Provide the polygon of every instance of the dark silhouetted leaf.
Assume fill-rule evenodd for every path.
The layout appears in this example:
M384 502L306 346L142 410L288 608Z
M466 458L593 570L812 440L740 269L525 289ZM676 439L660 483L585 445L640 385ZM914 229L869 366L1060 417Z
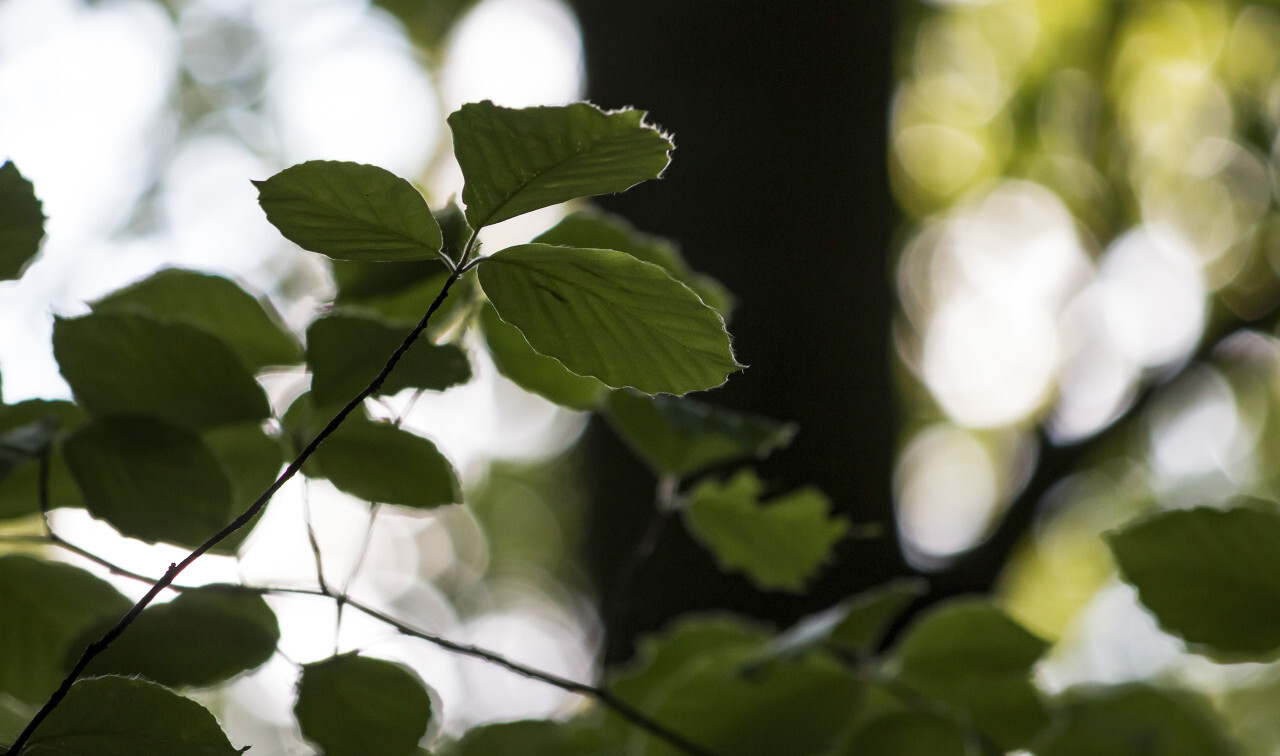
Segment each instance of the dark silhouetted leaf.
M224 424L263 419L270 414L266 396L240 358L223 341L204 330L185 323L161 321L137 312L110 311L54 321L53 349L63 375L84 408L94 415L147 415L198 430Z
M564 722L549 720L531 720L497 723L469 729L459 742L440 752L449 756L494 756L500 754L518 754L522 756L602 756L606 754L623 753L624 743L613 740L600 728L591 728L580 718Z
M487 101L464 105L447 119L453 135L454 151L465 180L462 197L470 227L478 229L536 209L581 197L624 191L639 182L658 177L669 163L670 139L643 121L645 112L632 110L606 112L584 102L566 106L507 109Z
M530 244L507 248L485 259L479 267L479 282L502 319L518 328L535 351L556 359L576 374L594 376L612 388L632 387L644 392L680 394L720 386L730 373L742 368L734 359L722 319L693 293L658 267L617 251Z
M689 505L683 510L690 532L715 556L723 570L742 572L761 589L799 591L829 557L832 547L849 528L845 519L830 517L830 501L815 488L805 488L777 496L767 502L760 502L763 486L752 470L741 470L727 483L708 481L701 484L691 493Z
M67 462L91 514L112 524L123 534L151 542L164 541L189 547L200 544L233 519L235 499L231 481L220 461L193 432L151 418L137 417L115 417L95 420L81 428L64 444Z
M405 667L386 661L352 655L343 655L303 667L294 711L305 738L319 747L326 756L395 756L416 754L418 741L425 735L432 713L429 695L421 680Z
M309 161L286 169L267 180L254 182L259 192L259 201L269 220L287 238L305 249L339 259L370 261L422 260L436 257L442 245L441 231L420 193L408 182L379 167L349 162Z
M84 421L84 414L74 403L63 401L29 400L17 404L0 406L0 434L35 423L57 426L53 440L60 440L70 429ZM39 512L39 466L38 459L14 466L0 481L0 520L26 516ZM66 465L65 458L60 445L56 445L50 450L49 471L49 509L63 507L83 507L83 499Z
M1034 751L1037 756L1133 756L1231 756L1239 752L1227 739L1207 703L1181 691L1170 691L1139 684L1132 684L1108 688L1076 688L1065 693L1056 723L1037 744Z
M776 450L788 446L796 431L795 424L779 422L762 416L736 412L690 399L665 396L648 397L627 391L615 391L608 397L605 414L611 425L632 450L658 475L685 476L714 465L753 457L763 459Z
M920 712L897 712L873 719L859 728L851 740L836 753L851 756L967 756L974 752L969 749L965 734L955 722L937 715Z
M590 410L599 405L608 389L595 378L573 374L557 360L539 354L531 347L518 329L501 320L491 305L486 304L481 312L480 322L485 340L495 365L500 373L522 388L563 406L581 410Z
M259 423L222 426L202 434L202 440L222 464L232 484L234 499L231 511L235 516L246 510L277 478L285 461L285 444L266 434ZM233 554L249 534L256 523L256 518L244 527L234 532L212 549L214 553Z
M355 414L347 419L317 450L306 470L308 474L326 478L340 490L366 501L420 508L429 508L462 501L460 485L452 466L431 441L386 422L375 422Z
M44 217L41 201L37 198L32 183L23 177L17 167L9 160L0 165L0 280L17 280L37 254L44 235Z
M771 655L791 655L804 652L823 645L859 657L873 654L891 624L910 602L927 593L927 582L918 578L901 578L851 597L828 609L804 618L773 640Z

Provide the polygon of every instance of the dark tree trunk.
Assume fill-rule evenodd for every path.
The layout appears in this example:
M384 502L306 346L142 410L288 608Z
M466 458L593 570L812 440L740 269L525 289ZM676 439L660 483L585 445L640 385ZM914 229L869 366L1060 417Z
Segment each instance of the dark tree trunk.
M588 452L596 490L588 547L604 605L609 661L629 656L635 636L691 609L725 607L782 623L906 571L893 527L890 483L898 408L891 378L890 320L893 306L889 240L897 221L886 174L886 122L891 90L893 3L735 3L698 0L575 0L585 39L589 100L608 108L634 104L674 135L677 150L666 177L600 203L629 217L639 228L678 240L692 265L721 279L740 299L731 327L739 360L751 366L705 400L799 422L800 432L792 447L764 464L762 476L778 489L817 484L854 523L883 523L882 538L847 541L811 593L803 597L757 593L740 579L724 576L673 520L621 599L609 590L651 518L654 482L597 421L587 435Z

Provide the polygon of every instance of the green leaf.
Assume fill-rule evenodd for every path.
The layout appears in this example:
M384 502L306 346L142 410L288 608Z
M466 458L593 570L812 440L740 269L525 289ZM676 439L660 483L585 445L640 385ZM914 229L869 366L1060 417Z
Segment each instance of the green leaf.
M441 752L453 756L496 756L504 754L518 754L522 756L601 756L614 753L622 753L623 744L609 741L608 735L598 728L592 728L581 717L565 722L550 720L529 720L497 723L469 729L460 741Z
M664 396L648 397L627 391L615 391L608 396L604 414L614 429L632 450L658 475L685 476L715 465L752 457L763 459L774 451L788 446L796 433L796 426L757 415L736 412L690 399Z
M1048 720L1038 692L1031 680L1031 668L1048 647L1046 643L1020 626L1001 611L980 600L964 599L937 606L911 626L893 653L897 682L925 697L936 700L967 718L976 728L1006 751L1022 747Z
M866 657L876 650L889 627L909 603L927 592L927 582L919 578L899 578L883 585L853 596L823 611L804 618L773 640L770 656L788 656L806 652L817 647L824 646L858 657Z
M267 180L254 182L259 192L259 202L271 223L288 239L305 249L337 259L372 261L422 260L436 257L442 245L441 230L420 193L408 182L379 167L349 162L309 161L286 169Z
M467 104L449 116L455 154L465 180L462 196L471 228L477 229L544 207L580 197L621 192L645 180L658 177L668 164L672 144L668 137L643 121L645 112L633 110L605 111L583 102L566 106L507 109L487 101Z
M826 496L814 488L801 489L777 496L767 502L760 502L763 486L752 470L741 470L727 484L707 480L691 492L689 504L683 511L688 529L716 558L723 570L742 572L761 589L800 592L828 558L832 547L848 530L847 520L829 517L830 503Z
M0 691L28 704L39 705L52 693L70 667L65 663L69 654L77 654L83 649L74 645L86 631L106 621L118 620L132 604L108 583L78 568L64 564L44 561L21 555L0 556L0 646L6 651L0 654Z
M430 508L462 501L460 483L451 465L431 441L386 422L378 422L353 414L317 449L306 469L308 475L326 478L340 490L366 501L420 508Z
M23 177L16 166L9 160L0 165L0 280L15 280L21 277L25 270L37 254L44 235L44 217L41 201L37 198L32 183Z
M1240 751L1224 736L1222 728L1207 703L1182 691L1162 690L1139 683L1107 688L1074 688L1065 694L1055 724L1036 745L1034 751L1037 756L1133 756L1232 756Z
M315 320L307 330L307 362L313 373L311 389L315 401L320 405L343 404L364 389L383 368L387 360L403 341L411 328L392 325L373 318L347 313L335 313ZM390 395L407 388L441 390L470 380L471 371L466 352L454 345L436 345L419 337L404 355L378 393Z
M243 752L231 746L212 714L198 704L155 684L143 680L112 676L83 679L73 685L65 698L36 730L22 756L215 756L234 756Z
M197 546L233 519L234 496L232 484L220 461L193 432L152 418L122 416L95 420L79 429L65 444L67 462L91 514L114 525L122 534L151 542L162 541L190 547Z
M613 388L629 386L644 392L680 394L720 386L730 373L742 368L734 359L722 319L691 291L660 268L617 251L530 244L508 248L484 259L479 268L479 282L501 318L519 329L536 352L555 358L576 374L593 376Z
M557 404L578 410L591 410L598 406L607 389L601 382L594 378L576 375L568 370L559 361L539 354L532 348L518 329L502 321L490 303L481 309L480 322L485 340L494 363L500 373L525 390L539 395Z
M49 449L57 432L57 425L55 421L46 418L35 420L27 424L0 431L0 480L6 477L16 468L24 464L38 461Z
M280 634L275 614L259 594L233 585L210 585L184 591L169 603L152 605L142 612L128 629L91 663L86 673L90 675L137 675L169 687L205 687L222 682L264 664L274 653ZM86 642L95 640L109 627L100 627L85 636Z
M54 424L58 429L52 440L59 442L69 429L83 422L84 414L75 404L65 401L29 400L17 404L0 406L0 434L34 423ZM39 460L32 460L15 466L0 482L0 520L22 517L39 512ZM78 488L67 467L61 445L57 444L51 449L49 464L49 509L64 507L83 507L84 503Z
M343 655L303 667L294 711L304 737L319 747L326 756L393 756L417 754L417 743L425 736L433 712L429 695L421 680L408 669L390 662L352 655Z
M237 515L246 510L277 478L285 461L285 446L283 442L268 435L258 423L222 426L203 433L201 439L221 463L232 484L233 494L232 514ZM234 532L212 549L213 553L234 554L257 522L257 517L244 527Z
M608 687L615 695L637 706L644 706L650 697L669 686L686 666L700 664L702 659L716 654L729 653L745 658L758 654L767 647L768 635L764 630L745 623L742 619L719 615L700 616L686 615L677 619L660 634L647 636L641 639L635 661L615 674Z
M53 327L53 348L62 373L82 406L94 415L148 415L197 430L219 425L266 418L271 413L265 394L241 360L224 342L202 329L185 323L161 321L137 312L106 311L71 319L57 318Z
M869 756L880 754L887 756L967 756L973 752L969 750L966 735L954 721L932 714L921 712L897 712L873 719L858 729L852 739L837 753L852 756Z
M1280 517L1273 505L1260 503L1256 506L1239 506L1226 510L1203 508L1162 512L1109 535L1109 542L1123 576L1137 588L1140 600L1156 617L1163 628L1186 639L1192 649L1225 660L1272 659L1280 649L1280 577L1275 568L1280 562Z
M302 349L298 338L285 326L281 317L267 299L254 296L227 278L188 270L172 268L162 270L143 280L109 294L91 305L95 312L126 310L140 312L157 320L181 322L201 328L219 338L237 354L253 373L268 367L302 363Z
M625 252L642 261L658 265L667 271L673 278L689 287L709 306L728 320L734 304L732 295L715 278L692 271L674 243L664 238L641 233L619 216L594 210L575 212L564 218L554 227L534 238L532 242L572 247L610 249Z

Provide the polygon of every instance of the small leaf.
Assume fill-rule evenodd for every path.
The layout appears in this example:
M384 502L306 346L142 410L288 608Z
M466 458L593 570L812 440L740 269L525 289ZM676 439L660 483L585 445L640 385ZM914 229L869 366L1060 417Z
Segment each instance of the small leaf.
M432 715L431 699L421 680L405 667L386 661L352 655L343 655L303 667L294 711L305 738L319 747L326 756L396 756L417 754L417 743L424 737Z
M1164 690L1141 684L1129 684L1108 688L1075 688L1066 693L1055 724L1036 745L1034 751L1037 756L1133 756L1232 756L1240 751L1224 736L1223 726L1212 713L1209 704L1183 691Z
M703 659L720 653L731 653L747 659L767 648L768 635L764 630L748 624L740 618L717 615L704 616L686 615L677 619L660 633L642 638L634 661L614 675L608 687L614 694L636 706L645 706L650 698L666 688L686 666L700 664Z
M106 311L71 319L57 318L54 323L53 348L62 373L82 406L94 415L148 415L197 430L224 424L264 419L271 413L265 394L239 357L221 340L202 329L185 323L161 321L137 312Z
M210 585L184 591L170 603L152 605L142 612L128 629L91 663L86 673L90 675L138 675L167 687L205 687L222 682L261 665L274 654L280 635L276 616L259 594L231 585ZM108 627L100 627L86 637L86 641L96 640Z
M625 252L642 261L658 265L664 269L676 280L688 286L709 306L728 320L734 304L732 295L715 278L694 272L671 241L639 232L621 217L597 211L580 211L565 217L554 227L534 238L533 242L569 247L610 249Z
M313 373L311 390L315 400L319 405L343 404L364 389L381 370L411 329L388 324L376 319L348 313L338 313L319 318L307 330L307 362ZM454 345L436 345L419 337L404 355L378 393L389 396L405 388L440 390L466 382L472 375L465 351Z
M288 239L305 249L339 259L370 261L422 260L435 257L442 246L441 231L420 193L408 182L379 167L349 162L310 161L286 169L267 180L254 182L259 191L259 201L269 220Z
M91 305L95 312L126 310L139 311L157 320L171 320L199 327L216 336L234 350L253 373L271 366L291 365L302 362L302 349L298 339L284 324L278 312L266 299L254 296L224 277L170 267L143 280L109 294Z
M123 416L94 420L77 431L65 444L67 463L82 492L89 512L117 528L122 534L151 542L162 541L194 548L234 519L234 497L231 483L220 461L193 432L151 418Z
M59 441L73 427L84 421L84 413L75 404L65 401L29 400L13 405L0 405L0 434L33 423L42 423L58 427L52 440ZM22 517L39 512L39 461L33 460L15 466L0 482L0 520ZM67 467L61 445L57 444L50 451L48 496L50 509L62 507L83 507L83 501L78 488Z
M105 621L117 621L132 604L108 583L78 568L64 564L44 561L21 555L0 556L0 646L6 651L0 654L0 691L29 704L40 705L52 693L70 667L65 663L69 654L78 654L83 648L74 645L86 631Z
M772 643L771 656L788 656L806 652L816 647L825 646L858 657L865 657L874 652L891 624L911 601L926 594L927 582L917 578L900 578L883 585L853 596L819 613L803 618L788 630L778 635Z
M670 139L643 121L645 112L633 110L605 111L583 102L566 106L507 109L485 102L467 104L449 116L455 154L465 180L463 195L469 226L478 229L530 211L580 197L621 192L643 181L658 177L669 163Z
M197 703L144 680L112 676L82 679L72 686L66 697L38 728L24 750L22 756L176 756L234 756L243 752L231 746L212 714Z
M828 558L832 547L848 531L845 519L829 517L830 503L825 495L813 488L805 488L775 497L768 502L760 502L763 485L751 470L741 470L727 483L708 481L701 484L691 493L689 506L683 510L689 531L713 554L724 570L742 572L762 589L798 592Z
M44 217L41 201L37 198L32 183L23 177L16 166L9 160L0 165L0 280L15 280L21 277L25 270L37 254L44 235Z
M386 422L378 422L353 414L318 448L306 470L308 475L326 478L340 490L366 501L420 508L430 508L461 501L461 487L452 466L431 441Z
M898 756L969 756L970 752L965 734L954 721L932 714L921 712L895 712L871 720L858 729L850 741L836 753L851 756L868 756L879 754Z
M611 425L633 451L658 475L686 476L714 465L754 457L762 460L774 451L788 446L796 433L796 426L757 415L736 412L686 398L659 396L650 398L627 391L615 391L608 397L605 414Z
M487 303L481 311L480 322L485 340L494 363L500 373L525 390L539 395L557 404L578 410L589 410L597 407L608 388L595 378L576 375L555 359L538 354L529 344L519 330L501 320L491 305Z
M897 681L918 694L942 703L968 718L974 727L1006 751L1022 747L1048 721L1044 707L1030 677L1032 667L1048 647L1046 643L1020 626L1001 611L982 601L965 599L937 606L913 625L899 643L893 653Z
M681 394L720 386L730 373L743 367L734 360L722 319L692 292L661 269L617 251L528 244L505 249L485 259L479 267L479 281L502 320L518 328L535 351L558 360L575 374L594 376L612 388L630 386L644 392Z
M1124 578L1136 587L1141 601L1167 630L1186 639L1194 650L1231 661L1272 659L1280 649L1280 577L1274 568L1280 561L1280 516L1270 504L1239 506L1224 511L1205 507L1159 513L1109 535L1110 545Z

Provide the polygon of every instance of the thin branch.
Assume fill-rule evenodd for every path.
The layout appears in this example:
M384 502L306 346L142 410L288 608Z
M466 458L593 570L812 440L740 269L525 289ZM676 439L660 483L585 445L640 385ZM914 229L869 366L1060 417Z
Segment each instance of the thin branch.
M309 491L309 486L303 500L303 511L305 528L310 549L312 553L315 565L318 584L322 593L326 595L332 595L325 577L321 551L313 524L311 514Z
M202 555L251 521L266 505L280 488L294 476L317 449L365 399L378 391L401 358L427 326L431 317L443 303L462 272L455 268L422 318L391 355L377 376L338 412L280 475L244 512L177 563L171 565L158 582L109 630L98 640L87 646L74 666L55 691L18 736L9 749L10 756L20 754L38 726L61 702L92 660L101 653L128 628L161 591L168 587L181 572Z

